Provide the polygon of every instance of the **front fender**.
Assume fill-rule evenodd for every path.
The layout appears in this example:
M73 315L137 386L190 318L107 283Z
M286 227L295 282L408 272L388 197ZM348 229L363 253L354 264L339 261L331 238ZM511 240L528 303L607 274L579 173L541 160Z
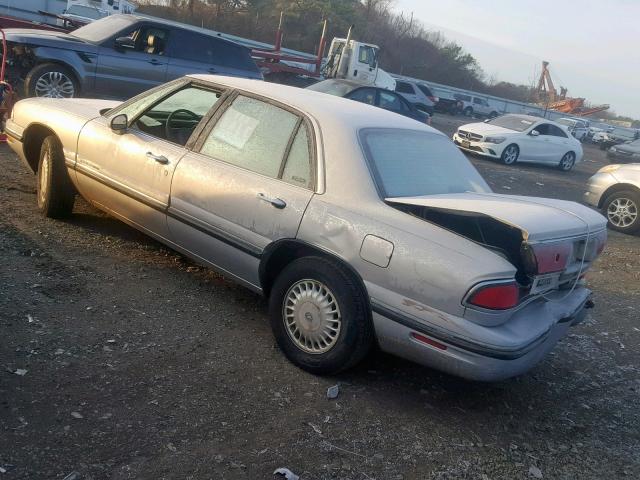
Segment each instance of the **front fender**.
M94 88L96 71L98 59L98 55L94 53L73 50L69 50L46 46L31 47L31 48L37 64L48 63L54 63L62 65L71 70L79 84L81 92L89 92Z

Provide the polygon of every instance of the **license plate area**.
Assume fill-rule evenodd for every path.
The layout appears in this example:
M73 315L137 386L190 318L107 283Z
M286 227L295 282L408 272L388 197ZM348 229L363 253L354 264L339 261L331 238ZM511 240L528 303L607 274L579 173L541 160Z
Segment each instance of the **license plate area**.
M542 293L557 289L559 285L560 273L555 273L551 274L543 275L535 277L532 283L530 294L533 295Z
M462 140L461 142L461 146L464 148L470 148L470 141L468 140Z

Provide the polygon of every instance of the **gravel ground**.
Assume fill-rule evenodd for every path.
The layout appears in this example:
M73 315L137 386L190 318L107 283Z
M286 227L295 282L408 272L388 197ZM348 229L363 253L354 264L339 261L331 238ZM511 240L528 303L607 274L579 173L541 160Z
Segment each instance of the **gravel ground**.
M589 277L597 307L538 367L524 376L499 383L481 384L457 379L378 352L352 371L333 378L314 377L290 365L278 351L267 323L266 301L78 201L74 217L64 222L44 219L36 212L34 179L6 147L0 147L0 332L0 479L62 479L76 471L75 479L272 479L275 468L286 467L304 479L567 479L640 478L640 287L640 238L612 233L606 250ZM601 151L587 147L587 161L569 174L532 166L505 167L489 160L471 159L497 192L580 200L585 180L605 162ZM461 122L452 117L437 116L433 125L449 133ZM338 398L327 400L327 388L339 384Z

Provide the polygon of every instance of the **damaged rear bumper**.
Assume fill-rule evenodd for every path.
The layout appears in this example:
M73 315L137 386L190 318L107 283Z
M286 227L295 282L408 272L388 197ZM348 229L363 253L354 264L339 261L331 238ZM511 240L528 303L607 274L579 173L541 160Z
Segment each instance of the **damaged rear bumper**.
M384 304L372 299L373 320L379 344L382 350L451 374L476 381L497 381L525 373L538 363L566 333L570 326L580 323L586 315L586 309L592 306L589 289L580 287L560 302L542 300L524 308L505 324L497 327L487 327L487 334L485 341L447 330L438 325L426 322L422 319ZM537 331L526 327L530 322L543 323L549 327L528 337L526 332ZM427 338L434 341L430 344L416 338L416 334ZM502 343L487 343L486 338L500 339ZM568 293L560 291L556 297L560 298Z

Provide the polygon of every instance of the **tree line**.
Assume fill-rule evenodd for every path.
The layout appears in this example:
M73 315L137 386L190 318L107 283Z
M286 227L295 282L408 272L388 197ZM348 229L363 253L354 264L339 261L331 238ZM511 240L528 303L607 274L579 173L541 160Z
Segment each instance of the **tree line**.
M273 43L282 11L284 15L284 47L311 53L317 51L324 20L328 22L327 40L345 36L350 26L355 25L354 38L360 41L373 43L381 47L380 66L387 71L522 102L534 102L535 95L533 85L520 85L487 79L476 59L455 42L446 39L441 33L430 31L410 14L398 12L394 9L394 0L139 0L141 12L268 43Z

